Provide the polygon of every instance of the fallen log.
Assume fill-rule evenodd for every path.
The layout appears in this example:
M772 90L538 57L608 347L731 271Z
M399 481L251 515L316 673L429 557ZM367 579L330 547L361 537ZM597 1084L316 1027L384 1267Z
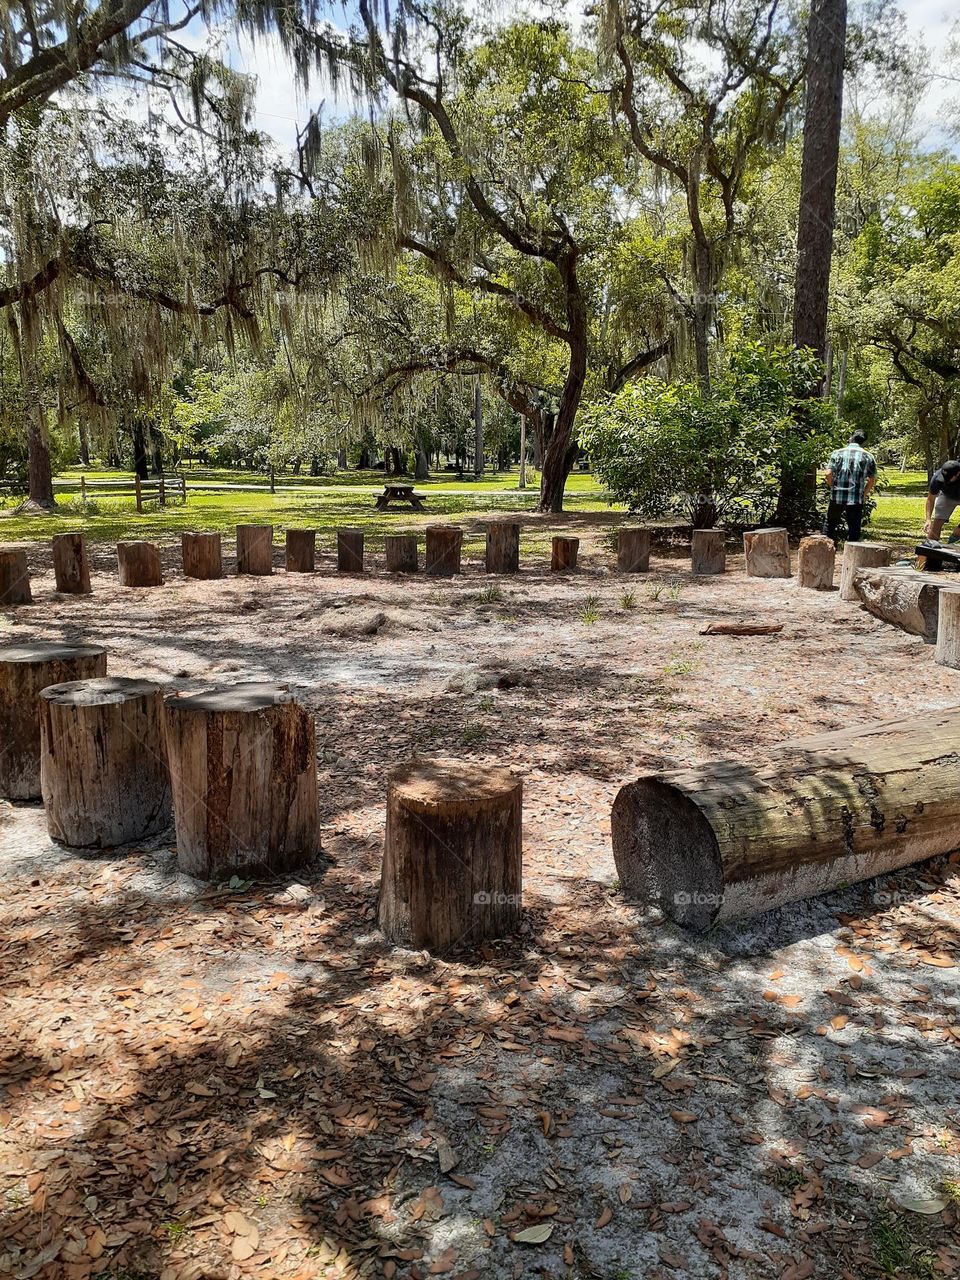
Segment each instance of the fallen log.
M827 734L785 745L774 764L761 770L729 761L642 778L621 788L612 809L613 853L625 896L659 908L669 919L698 932L718 922L752 914L877 876L952 850L960 843L960 706Z
M740 636L763 635L779 633L783 630L783 623L717 622L708 625L700 631L700 635L725 635Z
M875 616L894 625L911 634L921 635L928 643L936 643L938 628L938 598L943 587L957 584L960 580L956 575L942 574L925 574L909 568L887 568L858 570L853 577L854 591L862 606Z

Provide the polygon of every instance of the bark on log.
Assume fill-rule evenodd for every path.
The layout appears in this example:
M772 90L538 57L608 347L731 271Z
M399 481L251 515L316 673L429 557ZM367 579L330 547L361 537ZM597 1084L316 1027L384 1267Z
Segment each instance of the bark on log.
M290 529L286 531L285 558L286 572L305 573L315 573L316 539L316 531L309 529Z
M168 697L165 707L165 732L172 787L179 867L188 874L210 880L246 871L264 876L289 870L310 861L320 848L320 823L316 768L315 726L313 718L282 685L260 683L240 684L192 695Z
M955 669L960 669L960 585L944 586L939 593L938 599L939 615L935 659L938 664Z
M359 574L364 572L364 535L362 530L339 530L337 536L338 565L338 572Z
M486 526L485 572L495 574L511 574L519 572L520 523L511 521L499 521Z
M52 555L55 577L55 588L57 592L68 594L91 594L91 579L85 537L82 533L63 533L52 537Z
M387 571L394 573L410 573L418 571L418 559L417 538L416 534L385 535L385 559Z
M273 527L269 525L238 525L236 529L237 575L262 576L270 576L273 572Z
M708 625L700 630L700 635L709 635L751 636L777 634L783 631L783 623L728 622L730 623L717 622Z
M161 687L149 681L117 677L80 680L51 686L40 693L41 785L50 837L68 846L106 848L141 840L164 831L171 822L170 788L162 734L163 697Z
M522 857L522 780L507 770L447 760L420 760L399 769L389 778L385 843L378 912L380 926L387 938L402 945L441 952L460 943L475 948L482 940L510 933L519 925L521 913Z
M648 528L637 526L625 526L618 531L618 570L627 573L644 573L649 571L649 566L651 543L651 533Z
M214 580L222 577L222 552L221 535L217 532L183 532L181 541L183 573L185 577L198 580Z
M746 575L766 578L791 577L788 533L785 528L765 528L743 533Z
M812 535L802 538L799 545L798 562L798 583L801 588L820 590L832 590L834 583L836 549L832 539L823 535Z
M577 565L579 538L564 536L554 536L552 540L551 572L564 572L576 569Z
M119 577L120 585L131 588L159 587L163 583L160 552L156 544L145 541L128 541L117 543L117 550Z
M40 774L40 731L38 699L41 689L66 681L92 678L106 675L106 651L102 647L51 643L39 643L0 649L0 796L16 800L38 799L41 795Z
M429 525L426 531L425 573L435 576L453 576L460 573L463 534L461 527L449 525Z
M847 542L844 547L841 569L840 584L840 597L847 601L858 601L855 584L855 576L858 571L888 566L893 549L885 543Z
M960 707L813 737L784 747L774 765L758 771L731 761L643 778L620 789L612 811L613 850L619 877L627 896L658 906L670 919L695 930L858 882L954 849L960 840Z
M911 569L894 567L871 570L860 570L855 573L853 580L856 597L869 612L911 634L921 635L929 644L937 641L938 621L938 596L943 588L957 583L957 577L938 574L923 574Z
M692 573L706 575L721 574L725 572L726 562L725 534L722 529L693 529L691 541L691 565Z
M0 607L9 607L33 603L26 549L9 545L0 548Z

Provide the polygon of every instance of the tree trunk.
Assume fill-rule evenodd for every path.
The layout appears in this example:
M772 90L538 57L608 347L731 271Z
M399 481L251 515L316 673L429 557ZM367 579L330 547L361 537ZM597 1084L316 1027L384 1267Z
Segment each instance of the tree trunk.
M712 253L708 240L695 238L693 246L693 280L694 294L691 307L694 344L698 383L705 395L710 393L709 331L714 308L713 290L714 286ZM695 210L690 215L699 222L699 213Z
M221 535L217 532L183 532L181 541L183 573L185 577L198 580L210 580L222 578L222 556Z
M52 467L46 427L38 415L30 414L28 426L28 500L33 506L47 510L51 510L56 506L53 485Z
M649 571L649 565L651 542L651 531L645 527L633 527L625 526L618 531L618 568L620 572L631 573L645 573Z
M956 744L960 737L960 709L955 708L828 734L786 745L775 764L762 770L728 762L643 778L620 789L612 810L613 850L620 882L627 897L658 906L671 920L695 930L852 884L954 849L960 817L960 775L956 763Z
M743 538L746 572L748 576L770 578L791 576L789 541L787 531L781 528L767 528L744 533Z
M84 466L90 466L89 431L85 422L81 421L78 426L80 462Z
M351 573L364 573L364 537L363 530L339 530L337 536L338 572Z
M487 573L502 574L511 574L519 572L520 523L510 521L498 521L487 526L486 537L485 569Z
M15 800L32 800L41 797L40 774L40 734L38 700L41 689L67 681L93 678L106 675L106 650L98 646L80 646L52 643L37 643L0 649L0 743L0 796Z
M482 477L484 470L484 434L482 392L479 377L474 381L474 473L476 478Z
M418 559L417 536L413 534L385 535L385 559L387 571L395 573L412 573L418 571Z
M521 920L522 863L522 780L504 769L440 760L420 760L396 771L389 780L384 854L378 910L379 925L390 942L440 953L461 944L476 950L482 941L515 931Z
M316 531L308 529L288 529L286 533L285 554L285 567L287 573L313 573L315 569L315 557Z
M526 436L527 422L525 414L520 414L520 448L519 471L518 489L525 490L526 486L526 453L527 449L526 440Z
M840 588L840 597L847 601L857 601L858 597L855 585L855 576L859 570L885 567L889 565L892 549L889 545L880 543L855 542L846 542L841 565Z
M150 681L104 677L58 684L43 690L39 698L41 739L41 784L49 834L54 840L70 846L107 848L139 841L164 831L170 823L170 790L162 733L162 689Z
M149 480L149 467L147 454L145 428L140 418L134 418L131 427L131 433L133 452L134 473L142 481Z
M266 877L292 869L312 859L321 850L314 719L282 685L243 683L192 695L168 697L165 708L165 738L170 768L179 868L187 874L211 880L244 872Z
M65 533L54 536L52 540L52 553L56 591L68 594L87 594L91 592L91 584L89 564L84 534L78 533Z
M8 607L33 604L26 548L9 545L0 548L0 607Z
M146 541L129 541L117 543L119 579L120 585L132 588L160 587L163 582L160 552L157 545Z
M823 535L811 535L800 540L798 558L798 583L801 588L820 590L833 590L834 581L836 550L832 539Z
M426 532L425 571L428 575L445 577L459 574L461 569L461 556L463 533L458 526L438 525L428 525Z
M429 459L427 453L422 449L415 449L415 479L421 481L429 479Z
M923 636L928 643L936 643L938 635L939 596L943 590L955 587L957 580L954 576L922 574L907 568L858 569L853 575L854 597L873 615L896 626L909 633Z
M579 542L578 538L563 536L552 537L551 572L565 572L575 570L577 565Z
M237 525L236 530L237 560L237 575L266 576L273 575L272 543L273 539L273 527L269 525Z
M813 0L809 18L804 132L797 239L797 261L794 303L793 340L797 347L811 347L822 361L826 354L827 319L841 125L847 8L846 0Z
M587 373L587 316L577 274L577 256L572 250L559 265L564 283L569 351L568 370L561 396L559 410L545 445L541 477L540 511L555 513L562 512L565 484L577 456L578 449L575 440L575 426Z
M692 531L691 550L691 570L693 574L708 575L721 574L725 572L726 564L726 535L723 529L696 529Z

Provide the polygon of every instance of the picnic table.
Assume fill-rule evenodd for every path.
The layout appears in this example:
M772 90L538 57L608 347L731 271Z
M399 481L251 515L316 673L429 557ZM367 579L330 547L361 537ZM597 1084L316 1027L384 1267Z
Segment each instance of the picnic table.
M375 505L377 509L387 509L392 502L408 503L415 510L424 510L424 499L414 493L414 486L410 484L385 484L383 493L377 497Z

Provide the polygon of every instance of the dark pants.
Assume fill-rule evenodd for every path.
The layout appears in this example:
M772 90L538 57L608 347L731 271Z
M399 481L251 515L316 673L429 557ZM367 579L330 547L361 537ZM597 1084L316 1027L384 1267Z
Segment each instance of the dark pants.
M842 519L845 518L848 532L848 539L855 542L860 540L863 514L863 504L841 504L830 499L823 532L836 542L838 530Z

